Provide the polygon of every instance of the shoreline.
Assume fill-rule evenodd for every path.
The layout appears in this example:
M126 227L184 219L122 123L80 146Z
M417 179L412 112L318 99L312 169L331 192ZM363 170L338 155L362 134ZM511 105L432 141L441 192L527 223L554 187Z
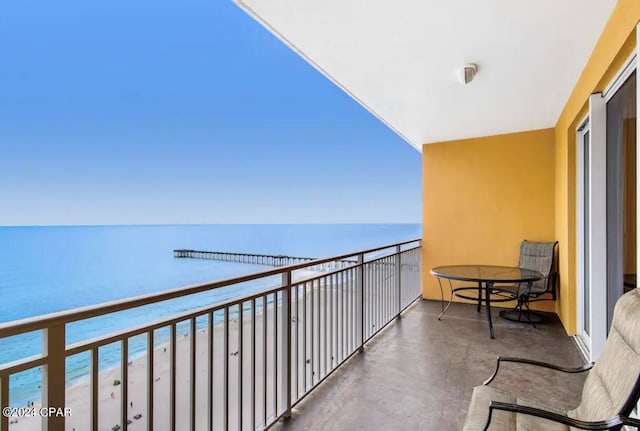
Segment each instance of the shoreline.
M130 430L146 430L148 417L147 394L147 365L148 349L128 360L128 395L127 418L132 422L128 425ZM122 426L120 418L123 384L113 385L114 380L121 380L121 365L116 365L100 371L98 378L98 431L112 431L116 425ZM153 375L154 379L154 428L160 430L168 429L170 366L170 340L166 340L154 347ZM187 414L190 410L190 378L189 373L191 334L187 333L176 336L176 429L189 429ZM78 431L91 429L91 377L90 372L66 388L67 407L71 409L71 415L65 419L65 431ZM208 365L205 361L208 350L208 328L196 328L196 402L199 410L206 408L206 387L199 383L207 380ZM223 371L221 367L223 354L224 322L214 323L214 356L219 359L214 361L215 385L218 390L214 396L215 403L222 403L222 395L221 391ZM41 430L41 416L19 417L9 417L9 431L30 431ZM229 319L229 351L232 358L238 348L238 319ZM256 312L257 344L262 344L262 330L263 314L261 310ZM243 321L244 344L250 343L250 314L245 314ZM273 308L269 308L267 313L268 339L272 336ZM237 403L230 402L230 418L237 417ZM237 366L235 371L230 369L229 377L230 381L237 381ZM237 387L230 385L230 400L237 396ZM36 411L43 406L40 399L32 403ZM273 377L270 368L267 368L268 378L271 387ZM268 344L267 349L270 358L272 345ZM198 423L205 415L199 414ZM261 356L261 350L255 354Z
M237 316L229 320L228 337L228 356L225 361L225 330L223 322L213 323L213 366L208 361L209 340L208 327L195 329L195 409L196 429L207 428L209 387L211 387L213 406L223 406L225 397L225 362L228 369L228 424L237 423L241 411L244 423L251 423L252 411L257 425L264 422L264 417L274 417L274 393L282 401L281 381L274 373L276 360L280 363L280 352L273 352L275 331L280 339L281 330L282 304L277 304L278 322L273 321L275 307L267 307L266 318L261 305L256 311L255 327L256 333L255 352L252 348L252 326L251 311L243 314L242 347L239 343L240 328ZM148 411L148 350L128 360L128 394L127 417L130 422L128 428L134 431L147 429ZM153 379L154 430L161 431L169 429L171 399L170 340L154 346ZM191 410L191 333L176 336L175 391L176 429L189 429ZM113 386L114 380L121 380L121 364L98 372L98 431L113 431L121 428L122 384ZM65 421L65 431L78 431L91 429L91 374L66 387L66 406L72 411ZM297 357L300 374L295 381L299 389L303 378L307 381L317 378L307 359L313 354L309 343L305 354L297 342L292 341L298 352ZM298 326L306 327L308 336L313 332L320 336L322 326L318 320L305 325L303 315L297 313L305 308L305 303L300 296L297 308L294 303L291 317L296 326L292 328L300 334ZM23 417L10 419L9 431L31 431L41 429L41 417ZM333 315L336 323L331 330L336 357L339 348L337 323L339 315L336 307ZM315 352L318 359L315 370L321 374L320 363L330 366L321 356L328 354L317 344ZM224 429L221 408L215 407L213 429ZM315 299L319 312L327 291ZM255 366L256 381L252 382L251 366ZM33 402L36 409L41 407L41 400ZM335 298L339 296L337 290L330 288ZM314 302L308 302L306 308L308 313ZM240 365L244 378L240 377ZM268 361L263 366L263 357ZM267 403L262 399L267 394ZM266 332L266 353L264 344ZM242 391L238 390L242 381ZM252 357L257 358L254 365Z
M147 351L128 360L128 396L129 402L127 418L132 421L128 428L135 430L146 429L148 412L146 396L147 390ZM98 378L98 430L111 431L113 426L120 425L120 414L123 384L114 385L114 380L122 380L121 365L116 365L100 371ZM71 415L66 418L65 430L76 431L91 429L91 377L90 373L66 388L67 407L71 409ZM169 376L170 341L166 341L154 347L154 400L156 404L168 404L168 386ZM176 375L181 377L180 364L189 361L190 340L191 334L176 336ZM39 430L41 425L41 417L10 418L10 431L26 431ZM196 354L207 348L207 329L196 329ZM176 411L188 411L189 401L188 397L178 397L179 387L176 387ZM223 324L217 323L214 327L214 334L223 332ZM36 410L42 406L41 399L32 403ZM237 332L232 323L229 329ZM140 414L139 420L134 418ZM200 367L200 371L207 371Z

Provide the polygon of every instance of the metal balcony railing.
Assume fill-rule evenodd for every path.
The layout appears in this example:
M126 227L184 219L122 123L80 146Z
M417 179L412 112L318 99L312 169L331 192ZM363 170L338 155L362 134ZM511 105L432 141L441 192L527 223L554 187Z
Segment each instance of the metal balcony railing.
M145 338L143 408L136 400L136 410L145 413L136 415L135 430L222 430L267 429L281 418L289 416L292 408L411 304L422 295L420 276L421 240L417 239L343 255L320 259L224 280L192 286L11 322L0 324L0 339L26 333L42 331L42 351L39 355L0 365L0 408L8 408L11 394L10 379L12 375L40 367L42 394L41 406L56 409L68 408L65 384L67 362L73 355L86 354L89 362L88 408L86 425L77 429L131 429L132 385L130 345L133 338ZM281 277L281 285L252 294L209 305L168 318L71 344L65 343L68 324L149 305L274 276ZM119 415L106 414L101 407L99 357L102 347L114 344L119 345L120 358L117 398ZM65 415L44 414L41 428L50 431L65 431ZM352 265L320 273L309 273L308 268L331 262L353 260ZM159 382L158 367L161 361L168 362L168 378ZM10 418L4 414L0 418L0 431L9 431ZM159 330L168 331L168 341L160 346L157 336ZM186 325L189 329L179 338L178 328ZM184 360L176 352L185 348Z

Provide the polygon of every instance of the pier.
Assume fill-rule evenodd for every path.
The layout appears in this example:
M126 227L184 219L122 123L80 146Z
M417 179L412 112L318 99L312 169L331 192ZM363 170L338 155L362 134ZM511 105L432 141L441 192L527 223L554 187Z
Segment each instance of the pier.
M265 265L279 267L297 264L315 260L317 258L280 255L256 254L213 251L194 250L186 249L178 249L174 251L174 258L184 258L203 259L259 265ZM325 263L311 268L314 270L326 270L341 269L355 264L357 261L345 260L342 260Z

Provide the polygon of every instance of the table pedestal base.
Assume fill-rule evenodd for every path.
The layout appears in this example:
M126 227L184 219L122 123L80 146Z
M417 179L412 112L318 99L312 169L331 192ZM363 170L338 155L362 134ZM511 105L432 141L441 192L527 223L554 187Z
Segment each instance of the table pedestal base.
M540 314L533 312L529 310L524 310L515 309L511 310L503 310L499 312L501 317L507 320L519 322L523 323L534 324L541 323L544 319Z

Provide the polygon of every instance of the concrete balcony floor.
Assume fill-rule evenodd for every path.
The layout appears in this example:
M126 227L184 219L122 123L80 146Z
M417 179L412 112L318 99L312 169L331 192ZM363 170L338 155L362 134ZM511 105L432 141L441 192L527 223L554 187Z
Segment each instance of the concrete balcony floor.
M474 305L453 304L441 321L436 320L441 308L440 302L419 300L403 314L402 318L391 324L367 345L364 353L356 355L294 409L291 419L273 427L278 430L461 430L473 387L482 383L494 371L496 355L525 357L570 366L577 366L584 363L580 353L555 316L534 328L529 325L504 320L498 316L498 309L493 310L496 339L489 339L485 310L478 314ZM585 374L571 375L519 364L504 364L492 385L513 391L520 396L560 409L574 408L579 402Z

